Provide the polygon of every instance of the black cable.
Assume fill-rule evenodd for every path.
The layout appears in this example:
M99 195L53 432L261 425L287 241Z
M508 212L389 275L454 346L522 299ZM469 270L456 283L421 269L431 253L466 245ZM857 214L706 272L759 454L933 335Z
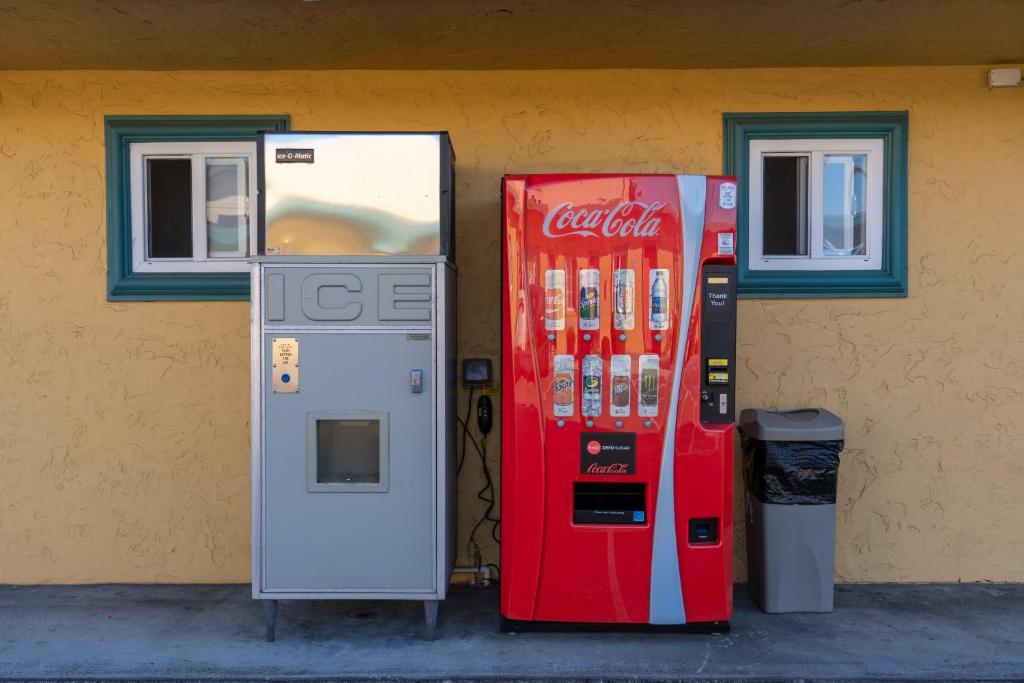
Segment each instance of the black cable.
M495 496L496 492L493 480L486 459L486 448L487 438L485 434L481 441L481 463L486 483L484 488L481 493L489 489L490 491L489 498L485 499L489 506L485 509L484 518L492 523L491 532L491 536L495 543L500 545L500 539L497 534L497 530L500 523L500 517L493 515L496 504ZM478 494L478 497L484 500L482 496Z
M472 404L475 387L470 387L467 406L467 412L465 420L460 420L457 415L456 418L463 425L462 446L462 451L460 459L457 465L457 475L461 472L466 456L466 439L469 434L468 419L469 421L472 411Z
M500 518L494 515L494 509L496 505L494 482L486 458L486 435L478 443L468 429L468 424L461 421L464 433L472 443L480 459L481 467L485 482L482 488L477 491L477 498L486 504L484 513L474 526L469 536L468 545L470 549L476 549L477 559L482 555L478 544L475 539L475 534L486 521L491 523L491 535L493 540L500 545L500 539L497 533L497 529L500 524Z
M487 521L491 524L490 534L495 543L500 546L500 516L496 516L494 511L496 506L494 481L487 462L486 453L487 435L483 434L479 443L470 430L468 422L471 416L473 404L474 388L471 387L467 403L467 411L465 420L456 415L456 419L462 428L462 452L457 467L457 475L462 471L467 453L467 439L471 443L479 458L484 479L484 486L477 491L477 499L486 504L483 516L479 519L472 529L467 542L467 551L472 557L472 561L478 566L482 566L482 552L475 536L480 527ZM499 568L492 563L485 566L493 567L496 572Z

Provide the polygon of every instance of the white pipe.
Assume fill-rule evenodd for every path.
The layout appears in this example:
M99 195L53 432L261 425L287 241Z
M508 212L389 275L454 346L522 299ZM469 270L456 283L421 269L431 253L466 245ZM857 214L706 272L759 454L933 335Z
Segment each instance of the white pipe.
M492 574L490 566L486 565L481 565L479 566L457 566L452 569L452 573L465 573L474 575L473 584L474 586L476 583L476 575L482 575L483 578L482 583L483 586L489 586L492 578Z

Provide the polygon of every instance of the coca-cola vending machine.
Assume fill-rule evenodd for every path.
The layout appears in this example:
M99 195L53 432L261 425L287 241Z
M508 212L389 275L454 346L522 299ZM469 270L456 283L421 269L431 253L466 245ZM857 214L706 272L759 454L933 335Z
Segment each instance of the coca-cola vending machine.
M525 628L530 622L636 624L726 630L732 609L732 524L736 301L735 268L736 183L734 178L685 175L516 175L503 178L502 481L501 612L505 629Z

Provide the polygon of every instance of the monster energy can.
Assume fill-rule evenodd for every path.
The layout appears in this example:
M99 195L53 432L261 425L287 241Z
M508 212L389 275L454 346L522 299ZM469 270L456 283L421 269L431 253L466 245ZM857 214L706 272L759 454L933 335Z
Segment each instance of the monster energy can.
M656 417L658 413L658 393L659 378L658 355L640 355L638 365L639 402L637 414L644 417Z

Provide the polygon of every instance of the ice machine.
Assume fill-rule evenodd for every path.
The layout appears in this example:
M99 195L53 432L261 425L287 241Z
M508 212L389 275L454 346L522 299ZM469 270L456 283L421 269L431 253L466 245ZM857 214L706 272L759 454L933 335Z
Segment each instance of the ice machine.
M526 175L505 177L503 182L502 479L501 612L506 629L570 622L725 630L731 617L733 568L732 533L736 291L735 233L737 186L734 178L687 175Z
M455 286L453 212L453 155L447 133L286 133L263 133L258 140L258 246L252 269L252 426L253 516L252 595L265 603L268 640L274 638L278 599L399 599L424 601L428 638L433 636L438 601L445 597L454 555L454 476Z

